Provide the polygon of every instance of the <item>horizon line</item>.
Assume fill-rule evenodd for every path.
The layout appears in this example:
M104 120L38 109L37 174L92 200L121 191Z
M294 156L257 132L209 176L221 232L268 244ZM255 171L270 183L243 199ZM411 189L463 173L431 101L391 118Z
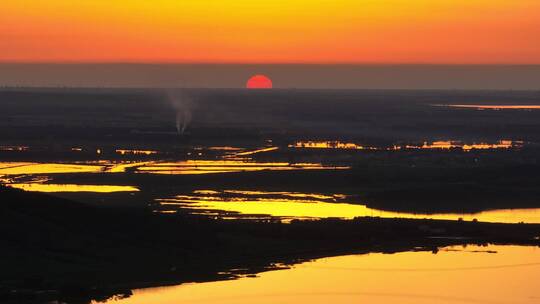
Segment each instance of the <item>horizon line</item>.
M229 65L262 66L260 65L271 66L356 66L540 66L540 62L536 63L450 63L440 62L442 63L432 62L370 62L238 62L218 61L214 62L198 61L195 62L181 61L96 61L11 61L0 60L0 64L5 65L81 65L184 65L188 66L207 65L225 66Z
M4 90L19 89L102 89L116 89L120 90L125 89L141 89L164 90L174 89L183 90L237 90L259 92L281 91L286 90L309 91L493 91L536 92L540 92L540 89L522 89L502 88L498 89L488 88L405 88L342 88L320 87L316 88L300 87L277 87L266 89L253 89L242 87L199 87L165 86L161 87L157 86L80 86L54 85L45 85L36 86L26 85L22 86L12 85L4 85L0 84L0 91Z

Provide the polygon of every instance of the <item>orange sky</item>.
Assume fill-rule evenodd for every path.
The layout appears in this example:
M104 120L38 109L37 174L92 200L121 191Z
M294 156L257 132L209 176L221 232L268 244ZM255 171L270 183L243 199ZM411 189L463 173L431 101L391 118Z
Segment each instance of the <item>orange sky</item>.
M195 63L199 62L236 63L470 63L477 64L500 63L523 64L540 63L540 0L534 0L255 0L18 0L3 2L0 6L0 61L7 62L162 62Z

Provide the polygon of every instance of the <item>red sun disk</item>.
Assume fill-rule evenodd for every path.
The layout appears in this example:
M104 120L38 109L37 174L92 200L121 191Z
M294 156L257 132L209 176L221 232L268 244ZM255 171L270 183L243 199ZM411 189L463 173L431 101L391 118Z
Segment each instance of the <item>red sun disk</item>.
M251 89L271 89L273 86L271 79L264 75L256 75L254 76L253 76L247 81L246 88Z

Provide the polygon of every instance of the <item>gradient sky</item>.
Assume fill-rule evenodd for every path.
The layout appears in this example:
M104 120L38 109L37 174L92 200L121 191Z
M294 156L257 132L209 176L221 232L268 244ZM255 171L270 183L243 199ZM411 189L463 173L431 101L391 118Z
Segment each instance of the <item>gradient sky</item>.
M3 2L0 6L0 62L68 62L215 63L427 63L466 64L540 64L540 0L291 0L285 1L269 0L17 0Z

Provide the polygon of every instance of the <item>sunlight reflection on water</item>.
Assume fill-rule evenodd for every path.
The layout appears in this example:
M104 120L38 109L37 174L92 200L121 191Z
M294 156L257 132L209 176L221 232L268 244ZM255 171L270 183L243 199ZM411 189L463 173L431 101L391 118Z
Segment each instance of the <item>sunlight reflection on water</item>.
M459 108L469 108L479 110L536 110L540 109L540 105L487 105L461 104L437 104L432 106Z
M160 212L169 212L180 208L201 214L212 216L220 216L228 218L243 218L248 217L262 219L272 217L282 218L286 221L297 218L301 219L310 218L335 218L352 219L356 217L373 217L423 219L456 220L461 219L467 221L477 220L483 222L516 223L522 222L529 223L540 223L540 209L508 209L487 211L471 214L448 213L436 214L420 214L396 212L373 209L361 204L357 204L348 200L346 195L338 194L333 195L312 193L284 192L275 192L232 190L217 191L213 190L196 190L190 195L179 195L173 198L158 200Z
M464 151L496 149L503 149L518 148L523 146L523 142L519 141L506 140L502 140L492 143L481 142L477 143L465 143L460 141L450 140L446 140L442 141L436 141L428 142L426 141L421 144L394 145L390 147L382 147L362 145L354 143L335 141L299 141L287 146L290 148L303 149L312 149L363 150L384 150L388 151L397 150L412 150L416 149L425 150L439 150L460 149Z
M189 303L280 303L284 304L311 303L403 303L407 304L428 303L484 303L488 304L509 303L529 304L537 303L537 283L540 279L540 249L533 247L505 246L491 246L487 247L473 246L455 246L442 249L436 254L428 252L405 252L394 254L385 254L377 253L361 255L353 255L325 258L296 265L292 269L272 271L261 273L255 278L242 278L237 280L188 284L174 286L133 290L133 297L108 303L129 304L157 303L164 304Z
M277 162L262 162L235 160L190 160L175 162L168 162L151 164L138 167L136 172L141 173L164 174L202 174L253 171L271 170L275 171L294 170L338 170L349 169L349 167L341 166L327 166L315 163L299 163Z
M10 187L20 189L27 191L33 191L53 193L56 192L90 192L101 193L124 192L137 192L140 190L138 188L130 186L102 185L89 185L67 184L52 184L30 183L17 183L13 184L9 184Z

